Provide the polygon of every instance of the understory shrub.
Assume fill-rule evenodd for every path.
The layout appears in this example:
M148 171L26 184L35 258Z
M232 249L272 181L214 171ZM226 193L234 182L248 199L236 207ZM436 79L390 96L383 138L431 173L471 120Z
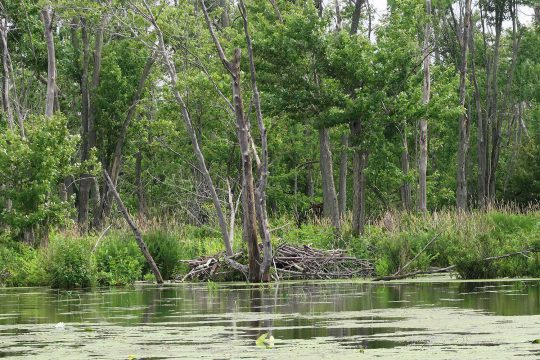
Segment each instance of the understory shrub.
M134 239L125 237L120 237L116 233L104 239L95 251L95 260L97 272L97 284L104 286L111 286L128 285L142 279L143 268L145 263L145 260Z
M46 256L45 265L49 285L55 288L69 289L74 288L83 288L90 287L95 284L95 267L92 260L91 251L91 244L88 238L66 238L59 236L52 236Z
M148 233L144 236L144 240L151 254L159 269L164 280L169 280L174 277L180 259L181 251L179 240L174 234L157 231L153 231ZM146 262L145 265L145 273L150 273L151 270Z

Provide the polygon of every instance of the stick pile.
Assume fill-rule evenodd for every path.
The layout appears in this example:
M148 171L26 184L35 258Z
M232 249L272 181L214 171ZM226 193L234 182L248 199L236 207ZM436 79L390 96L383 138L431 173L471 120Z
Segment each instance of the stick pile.
M274 253L273 261L275 278L296 279L336 279L358 277L368 277L373 276L375 272L373 264L369 261L348 256L343 250L331 250L327 251L315 249L309 246L294 246L285 244L279 246ZM190 270L180 281L197 280L204 281L222 278L235 272L226 262L222 253L215 256L205 257L187 261ZM238 253L232 258L237 259L244 257L244 253Z

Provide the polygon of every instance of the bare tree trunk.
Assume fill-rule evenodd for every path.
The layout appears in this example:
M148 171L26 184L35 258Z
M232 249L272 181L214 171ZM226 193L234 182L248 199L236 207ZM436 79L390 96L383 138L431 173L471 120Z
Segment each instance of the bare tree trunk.
M535 16L535 20L537 24L540 24L540 5L538 5L534 7Z
M467 182L466 165L469 142L469 120L465 111L460 117L459 128L459 140L458 147L456 203L458 211L467 211ZM463 24L464 28L461 43L460 85L460 105L465 109L466 97L466 80L467 72L468 50L471 20L471 4L472 0L465 0L465 14Z
M229 27L229 14L228 1L226 0L220 0L220 7L222 8L221 19L221 26L224 27L222 28Z
M471 55L471 76L474 87L475 104L477 115L477 146L478 168L478 206L483 209L487 206L487 201L486 197L487 193L486 189L487 167L486 160L487 152L485 136L486 126L481 105L481 96L476 74L475 55L475 48L473 32L474 28L471 23L470 51Z
M339 0L334 0L335 9L336 15L336 28L339 32L342 28L342 23L341 12L340 7Z
M350 33L351 35L355 35L356 34L358 30L361 12L361 9L365 2L365 0L355 0L355 4L352 16Z
M250 67L250 76L252 88L253 98L257 121L261 139L261 161L258 169L259 179L257 188L255 192L257 220L263 244L263 260L260 269L260 280L265 281L270 281L270 274L269 272L273 257L266 204L266 190L268 174L268 154L267 133L262 114L260 96L256 79L256 71L254 59L252 42L249 33L247 13L243 0L239 0L239 5L242 14Z
M358 151L354 153L353 158L353 206L352 231L353 235L357 236L364 233L365 225L365 215L366 183L364 170L365 170L367 163L367 153Z
M52 31L52 10L49 5L42 9L41 15L44 25L45 38L47 47L48 61L47 84L45 113L46 117L52 117L54 109L56 86L56 65L55 48Z
M427 211L427 171L428 149L428 126L426 117L419 120L419 140L420 145L419 168L419 210L423 212ZM430 60L429 56L430 52L431 22L431 0L426 0L426 14L428 18L425 28L423 52L423 71L424 75L423 84L423 96L422 101L424 106L428 106L430 99L430 89L431 85L430 76Z
M323 212L324 216L330 219L334 228L339 230L340 226L340 219L338 205L333 176L333 166L332 155L330 145L329 129L325 128L321 128L319 131L320 159L320 164L322 181L323 195Z
M342 147L340 159L339 184L339 195L338 199L339 213L342 219L346 211L347 193L347 180L348 158L348 138L347 134L343 134L341 138L341 143Z
M210 18L203 0L201 0L201 4L205 19L219 56L224 67L231 74L234 111L236 119L237 130L242 162L242 174L243 182L242 186L243 210L243 236L248 248L249 280L253 282L258 282L262 280L261 275L261 267L257 231L257 221L254 180L250 141L250 127L245 115L242 97L241 84L241 73L240 68L241 52L240 48L235 48L233 57L231 61L227 61L222 47L216 35ZM244 18L244 26L247 26L246 18Z
M90 107L89 80L90 49L87 24L85 18L81 18L81 37L83 45L83 50L82 71L80 83L82 100L81 103L81 137L82 141L81 150L81 162L85 162L89 159L90 153L88 130L88 126ZM78 222L81 232L85 233L88 229L88 206L91 182L90 181L91 174L85 172L81 174L81 178L79 187L78 202Z
M367 165L367 152L360 149L356 148L353 155L353 187L352 210L352 233L356 236L363 234L365 225L365 192L366 184L364 171ZM361 143L362 129L362 122L359 118L351 124L351 135L353 143Z
M498 153L500 145L500 127L499 123L500 119L498 112L498 93L499 95L498 84L499 56L500 52L500 41L502 29L503 15L502 10L496 10L495 17L495 34L494 53L493 58L491 84L492 84L491 95L490 117L492 126L491 141L490 167L489 171L487 184L488 188L488 197L490 202L495 201L495 189L496 179L495 180L498 158Z
M283 19L278 6L275 0L269 0L273 7L275 14L278 19L280 23L283 23Z
M11 106L10 91L10 72L8 62L8 58L9 52L7 38L8 26L8 22L6 18L2 18L0 21L0 43L2 51L2 64L3 68L2 87L2 101L3 109L7 116L7 122L9 130L13 130L14 126L14 122L13 111Z
M143 1L149 16L149 20L156 30L156 34L158 38L158 45L162 53L164 63L171 81L171 89L175 98L181 109L181 113L185 124L186 130L190 136L191 142L201 170L208 185L213 203L216 209L218 220L226 251L227 256L234 256L225 219L220 200L218 196L211 176L208 170L204 156L200 148L197 136L194 130L189 112L182 96L178 90L178 79L175 66L171 59L164 42L163 35L146 1Z
M161 274L156 264L145 243L139 230L131 218L127 209L123 203L106 170L103 170L105 180L109 186L115 200L119 209L129 226L133 232L138 245L145 258L151 269L155 277L158 284L162 284L164 282Z
M412 200L411 187L409 181L405 180L402 185L401 190L401 194L402 206L404 210L409 211L412 209ZM402 136L403 146L402 156L401 163L403 175L407 177L409 173L409 157L407 136L406 131L404 127Z
M502 138L501 133L502 123L504 119L512 116L512 111L509 111L509 107L511 107L512 89L514 75L517 63L517 58L519 50L519 44L520 40L517 29L517 6L515 2L511 2L509 11L512 21L512 56L511 63L506 76L507 80L504 95L502 109L498 109L494 116L496 120L493 128L492 129L492 142L491 165L489 179L489 190L491 198L494 202L496 193L496 178L502 142ZM495 66L498 67L499 59L499 52L496 50ZM500 28L502 28L502 24L504 13L500 15ZM494 85L494 91L498 91L496 85Z

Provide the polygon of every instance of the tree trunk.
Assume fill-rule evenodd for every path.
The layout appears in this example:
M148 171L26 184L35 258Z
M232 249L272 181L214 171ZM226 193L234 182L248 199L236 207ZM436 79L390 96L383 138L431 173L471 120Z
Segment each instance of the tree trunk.
M56 68L55 47L53 37L52 21L51 16L52 11L49 5L42 9L41 15L44 25L44 31L47 48L47 59L48 63L47 74L47 88L46 92L45 115L47 117L53 117L54 109L56 86Z
M181 113L187 132L190 137L191 142L201 170L209 188L211 196L217 215L219 224L227 255L229 257L234 255L225 218L219 198L211 176L208 170L204 156L200 148L197 136L194 130L189 112L182 96L178 90L178 78L174 64L170 58L164 42L163 35L155 19L148 6L146 6L149 16L149 20L155 28L158 39L158 45L163 55L163 59L170 79L172 92L175 99L181 108Z
M459 138L457 160L457 179L456 204L458 211L467 211L467 183L466 164L469 141L469 118L464 110L460 117L459 128ZM467 72L468 50L471 20L471 4L472 0L465 0L465 15L463 23L464 27L461 42L460 86L460 104L465 110L466 95L466 80Z
M342 28L342 23L341 12L339 2L339 0L334 0L335 9L336 15L336 28L339 32Z
M495 17L495 37L493 61L492 67L493 71L491 76L492 82L490 116L492 126L491 129L491 142L490 167L488 175L488 197L490 202L494 202L495 198L496 170L501 139L500 138L500 118L498 112L498 75L499 65L500 41L502 29L503 15L502 10L496 10Z
M366 184L364 171L367 165L367 153L359 148L358 144L361 144L362 128L362 122L358 119L351 124L351 135L353 143L357 145L353 154L353 187L352 210L352 232L354 236L357 236L363 234L365 225L365 190Z
M220 0L220 7L222 8L221 19L221 26L224 27L222 28L229 27L229 14L228 1L226 0Z
M346 212L347 192L347 180L348 158L348 138L347 134L343 134L341 138L341 143L342 147L340 159L339 184L339 195L338 199L339 211L340 216L342 219Z
M353 205L352 232L354 236L358 236L364 233L365 225L365 201L366 195L365 191L366 187L365 175L364 171L367 164L367 154L364 152L358 151L353 154Z
M123 203L106 170L103 170L105 180L109 186L115 200L119 209L129 226L133 232L138 245L154 275L158 284L162 284L164 282L161 274L156 264L145 243L139 230L131 218L127 209Z
M537 24L540 24L540 5L538 5L534 7L535 16L535 20Z
M401 196L402 206L405 211L410 211L412 208L412 200L411 187L409 182L406 178L403 183L401 189ZM401 161L402 171L404 176L407 177L409 173L409 157L407 136L406 131L406 127L403 130L402 142L403 140L403 148Z
M355 35L356 34L358 30L361 12L361 9L365 1L366 0L355 0L355 4L352 16L350 33L351 35Z
M244 30L247 46L250 69L250 75L253 97L253 101L255 109L257 121L261 139L261 161L258 168L259 179L257 188L255 192L256 206L255 206L258 224L263 246L263 260L260 269L260 280L265 281L270 281L270 274L269 272L273 257L266 204L266 190L268 174L268 156L267 133L262 114L260 96L256 79L256 71L254 59L252 42L249 33L247 13L243 0L239 0L239 5L243 19ZM254 151L256 155L256 149Z
M478 168L478 204L480 208L484 209L487 203L486 197L487 193L486 189L487 167L486 159L487 153L485 134L487 125L484 118L481 105L481 96L476 74L475 55L475 47L472 23L471 26L470 46L471 62L471 79L474 86L474 90L475 104L477 116L477 146Z
M90 109L89 80L90 44L89 46L88 30L85 17L80 19L81 27L81 37L83 45L83 51L82 70L80 83L81 91L81 138L82 142L81 149L81 161L83 163L89 159L90 153L88 130L88 121ZM85 172L81 174L78 197L78 222L81 232L84 233L88 230L88 206L91 182L90 181L91 174Z
M418 168L419 168L419 210L423 212L427 211L427 171L428 149L428 126L426 117L419 120L419 134L420 152ZM430 59L429 57L430 51L429 47L431 34L431 0L426 0L426 14L428 18L425 28L423 52L423 71L424 75L423 82L423 95L422 102L425 107L429 104L430 98L430 89L431 85L430 76Z
M283 19L278 6L275 0L269 0L273 7L274 11L274 12L280 23L283 23Z
M326 128L321 128L319 131L320 159L320 165L322 181L323 195L323 215L331 220L332 225L335 229L339 229L340 225L340 221L338 205L333 176L333 163L330 143L329 130Z
M6 17L5 18L0 19L0 42L2 53L2 67L3 71L2 84L2 103L3 109L6 115L8 127L12 131L14 127L14 122L13 111L11 106L10 91L10 74L8 60L9 52L7 38L8 26Z
M254 177L253 176L249 137L249 126L244 113L241 90L240 67L241 51L236 47L233 59L230 64L234 104L242 162L243 188L242 194L243 200L243 238L248 247L249 267L249 279L252 283L261 281L260 272L260 257L258 245L257 226L255 207Z

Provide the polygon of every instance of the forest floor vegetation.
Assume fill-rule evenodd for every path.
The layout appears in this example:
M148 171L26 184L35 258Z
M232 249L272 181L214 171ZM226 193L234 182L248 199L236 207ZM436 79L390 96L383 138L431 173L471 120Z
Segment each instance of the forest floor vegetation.
M271 226L275 250L281 245L304 246L324 250L341 249L349 256L370 261L373 265L377 276L393 275L407 266L407 271L418 271L455 265L454 269L458 277L468 279L507 277L540 277L540 245L540 212L537 208L526 211L506 208L483 212L474 212L461 215L448 211L419 214L399 212L389 212L369 223L363 236L353 237L350 228L350 219L345 218L340 234L336 235L326 220L313 220L298 226L293 219L282 217L273 219ZM81 237L74 228L51 233L47 248L36 248L14 241L5 234L0 239L0 284L4 286L49 286L57 288L82 288L96 286L115 286L128 285L140 280L153 280L152 274L129 231L119 225L110 227L109 231ZM186 260L218 254L224 250L219 233L211 227L181 226L172 222L164 227L162 222L142 222L145 241L165 280L180 280L190 269ZM533 249L533 252L487 262L481 259ZM241 233L237 233L234 242L235 250L242 251ZM243 280L237 274L220 280Z

